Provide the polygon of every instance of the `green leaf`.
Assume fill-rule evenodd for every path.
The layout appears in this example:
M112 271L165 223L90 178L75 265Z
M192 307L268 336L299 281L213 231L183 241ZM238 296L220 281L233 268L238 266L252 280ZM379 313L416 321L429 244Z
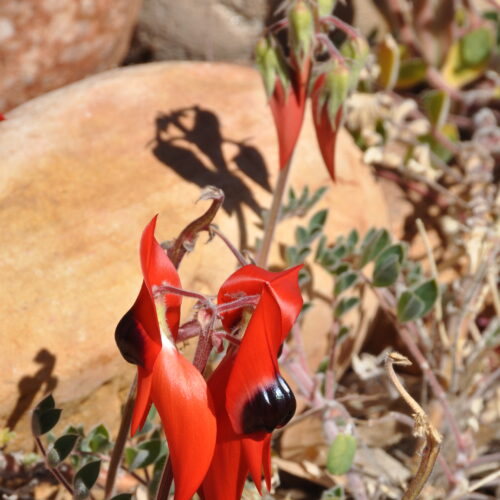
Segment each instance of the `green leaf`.
M345 272L340 275L336 280L334 291L334 295L338 295L349 288L356 283L359 275L355 272Z
M90 495L90 491L99 476L101 461L97 460L88 463L81 468L76 474L73 481L74 491L74 498L77 500L81 500L85 499Z
M404 322L416 319L421 316L421 315L424 310L425 306L424 302L414 293L408 290L401 294L398 300L397 307L397 316L399 321Z
M408 58L401 61L399 72L396 84L396 89L405 89L413 87L422 82L426 77L427 67L426 62L419 58Z
M339 301L335 309L334 314L336 318L339 318L346 313L351 309L356 306L359 302L359 298L355 297L350 297L348 298L344 298Z
M310 219L309 224L309 232L310 234L314 232L315 233L322 229L326 221L328 213L328 209L323 209L318 212Z
M166 453L166 447L164 447L161 440L149 440L140 444L135 448L127 448L125 454L126 463L128 464L129 469L133 470L146 467L154 463L161 454L162 451Z
M442 90L433 89L424 93L422 97L422 104L431 124L437 129L441 129L447 120L450 107L450 97L449 93Z
M462 63L466 66L475 66L482 63L490 57L493 47L493 36L489 29L484 27L480 27L465 35L460 41L460 48Z
M431 310L435 303L438 297L439 292L437 283L434 279L430 279L414 289L414 293L422 302L424 306L423 310L418 317L422 317L425 315Z
M308 243L309 241L309 234L305 228L300 226L299 225L296 229L295 238L298 244L303 245Z
M109 450L112 445L110 441L110 437L109 432L104 425L100 424L91 430L87 436L83 439L80 445L80 450L89 453L103 453Z
M359 233L354 228L349 234L347 238L347 245L349 249L350 250L351 250L355 247L359 240Z
M35 410L39 410L42 413L48 410L55 408L55 402L53 397L51 393L39 402L35 408Z
M381 255L376 261L372 279L374 287L386 287L395 283L398 277L400 270L400 261L397 255L393 253L388 255Z
M76 442L79 437L77 434L67 434L58 438L54 443L48 453L47 459L49 463L52 467L56 467L60 463L70 454Z
M61 409L53 408L43 411L37 408L33 412L31 421L32 425L32 431L35 436L40 436L47 433L56 425L59 420L62 411Z
M345 495L343 487L340 485L338 485L334 487L324 491L321 496L320 500L345 500Z
M132 500L132 494L128 493L123 493L121 494L119 494L114 496L109 500Z
M362 267L372 260L376 258L380 253L383 250L390 244L390 235L386 229L379 229L381 230L370 231L365 238L362 245L361 250L361 254L360 263L361 267Z
M345 434L338 434L330 446L327 459L327 468L330 473L336 475L343 475L347 473L351 467L353 462L356 450L356 440L354 436Z

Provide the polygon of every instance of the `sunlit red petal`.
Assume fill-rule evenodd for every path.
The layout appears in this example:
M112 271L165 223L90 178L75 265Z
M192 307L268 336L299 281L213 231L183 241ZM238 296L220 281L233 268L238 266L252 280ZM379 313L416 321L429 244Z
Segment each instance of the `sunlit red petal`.
M240 436L235 433L229 420L225 406L225 389L233 364L234 359L230 353L222 361L208 380L208 386L213 398L217 421L217 440L211 465L206 475L199 493L203 500L240 500L245 482L249 469L244 455Z
M175 500L189 500L197 490L206 474L213 457L216 437L216 421L212 401L205 380L192 364L187 361L172 345L165 345L158 356L153 369L151 389L151 397L160 415L169 447L175 485Z
M142 236L140 250L141 263L144 280L153 300L154 300L154 287L166 284L179 288L181 287L180 279L176 270L166 253L155 238L154 234L157 217L156 215L146 227ZM164 299L164 304L166 311L166 324L175 341L177 336L180 318L180 313L181 297L174 294L165 294Z
M288 403L295 405L295 401L287 399L289 393L283 393L282 388L278 383L279 375L277 356L281 345L301 310L303 302L298 284L298 274L300 266L278 273L269 272L250 264L241 268L228 278L221 288L218 297L219 303L229 302L242 292L248 295L260 294L261 296L246 329L243 339L236 355L235 362L228 381L226 393L226 406L232 425L237 433L248 433L252 429L260 428L269 432L288 414ZM229 331L241 317L241 313L232 311L224 315L223 320L224 325ZM245 412L254 408L258 410L254 422L250 421ZM268 395L279 395L276 401L269 400ZM269 411L278 410L274 413L266 414L266 401ZM283 403L282 407L276 408L275 403L279 404Z
M335 168L336 144L343 113L343 106L340 106L335 115L334 124L331 120L328 111L328 106L324 105L321 109L319 103L321 92L321 87L325 78L322 74L316 82L311 97L311 101L313 112L313 120L319 147L324 162L330 175L332 180L336 181Z

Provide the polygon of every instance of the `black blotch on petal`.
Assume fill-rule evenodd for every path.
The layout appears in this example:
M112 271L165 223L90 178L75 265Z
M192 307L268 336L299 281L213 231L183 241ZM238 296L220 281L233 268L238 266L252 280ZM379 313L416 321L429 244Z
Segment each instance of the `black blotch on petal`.
M131 309L122 317L117 326L115 332L115 341L124 359L130 363L142 366L144 365L144 339L140 327L134 317L133 310Z
M244 406L242 414L242 429L245 434L250 434L258 432L272 432L275 428L284 426L291 419L295 412L296 408L296 401L292 391L284 379L279 374L275 381L271 384L258 390L258 391Z

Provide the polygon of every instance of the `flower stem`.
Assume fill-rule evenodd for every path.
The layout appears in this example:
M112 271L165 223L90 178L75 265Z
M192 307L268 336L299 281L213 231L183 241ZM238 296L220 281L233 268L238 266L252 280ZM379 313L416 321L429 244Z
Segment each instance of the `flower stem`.
M257 265L264 268L266 267L269 254L275 231L278 222L281 209L281 205L286 186L292 158L290 159L283 169L280 170L276 186L273 194L273 198L270 210L269 211L265 225L263 240L256 259Z
M129 393L123 411L123 413L119 429L111 457L107 474L105 488L105 498L107 499L112 496L118 468L120 464L131 424L137 384L137 375L136 375L130 387Z
M399 353L393 352L387 356L385 364L386 371L389 378L396 388L401 396L414 412L413 417L415 421L414 435L425 437L426 443L424 447L419 453L420 457L418 470L414 477L411 481L403 497L403 500L414 500L418 497L429 477L431 473L438 455L442 438L430 421L427 415L417 402L411 396L404 387L395 373L393 366L395 364L405 366L411 365L410 361Z
M72 487L62 473L56 467L52 467L49 463L47 457L47 452L39 436L35 436L35 440L38 447L44 459L46 468L50 471L59 483L73 496L74 492Z

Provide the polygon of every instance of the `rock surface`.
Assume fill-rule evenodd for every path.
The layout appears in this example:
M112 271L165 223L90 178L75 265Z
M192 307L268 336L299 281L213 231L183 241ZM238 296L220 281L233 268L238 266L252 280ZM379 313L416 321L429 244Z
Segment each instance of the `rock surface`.
M119 64L127 52L132 31L142 0L73 0L69 1L53 0L1 0L0 8L0 112L10 109L29 99L48 91L62 86L91 74L111 68Z
M140 16L138 28L138 43L151 48L155 60L186 59L194 59L228 61L247 61L251 59L256 41L269 17L279 2L275 0L206 0L202 2L195 0L184 0L180 2L173 2L166 0L145 0Z
M270 186L274 185L277 172L277 151L275 134L259 76L252 68L210 63L158 63L115 70L95 76L33 100L7 114L7 120L0 123L0 227L0 283L0 311L4 340L0 355L0 428L8 424L27 437L27 412L45 392L55 390L56 401L64 406L66 419L91 425L102 421L116 427L121 391L125 391L135 369L119 356L113 340L114 326L136 297L141 279L137 248L142 229L155 213L160 214L156 233L161 241L174 237L193 218L205 210L205 202L194 205L202 187L210 183L225 189L227 200L215 223L235 242L251 246L259 234L257 212L270 204ZM312 123L308 115L296 153L290 182L297 191L307 184L312 190L325 184L331 186L319 207L330 207L326 230L332 240L356 227L363 234L370 226L388 226L388 215L384 197L348 133L340 133L338 150L339 182L332 186L318 151ZM185 258L180 270L184 287L213 294L236 265L228 251L217 239L206 246L202 238L194 253ZM323 356L331 312L328 303L319 301L305 323L305 345L313 367ZM357 350L375 308L374 300L363 302L364 318L353 317L355 337L344 342L344 367L353 349ZM329 295L332 284L327 274L315 269L313 286L319 294ZM278 228L278 241L293 241L293 229L300 220L294 219ZM276 245L271 261L281 263Z

